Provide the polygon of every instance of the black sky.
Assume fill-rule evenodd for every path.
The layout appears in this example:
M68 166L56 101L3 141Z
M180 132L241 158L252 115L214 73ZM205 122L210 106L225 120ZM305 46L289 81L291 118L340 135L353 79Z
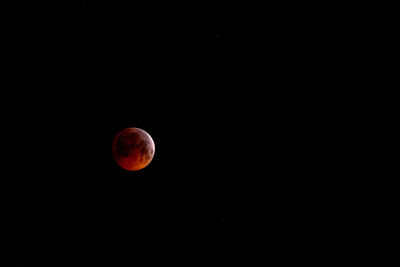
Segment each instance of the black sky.
M3 9L3 77L4 153L7 157L1 181L2 240L7 244L6 259L18 266L117 266L124 264L177 264L204 265L237 263L245 265L258 263L279 266L387 266L395 264L399 245L398 204L398 94L390 92L395 88L398 24L395 4L365 3L361 6L339 5L270 4L266 6L204 5L102 3L91 1L43 4L26 1L10 1ZM128 172L121 169L112 161L111 146L114 136L125 127L141 127L152 136L156 145L155 157L147 168L138 172Z

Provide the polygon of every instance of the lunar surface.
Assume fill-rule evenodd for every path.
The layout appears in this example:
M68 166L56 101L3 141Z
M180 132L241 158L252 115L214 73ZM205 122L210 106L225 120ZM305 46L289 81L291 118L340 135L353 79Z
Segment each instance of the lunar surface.
M150 135L145 131L139 128L126 128L118 133L115 137L113 141L112 148L113 156L117 164L121 167L127 170L133 171L140 170L144 168L152 161L155 151L155 147L154 142Z

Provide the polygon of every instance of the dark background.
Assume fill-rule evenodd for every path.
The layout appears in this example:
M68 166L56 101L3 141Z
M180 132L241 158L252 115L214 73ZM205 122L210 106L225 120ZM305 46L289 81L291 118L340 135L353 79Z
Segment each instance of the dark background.
M395 266L399 253L399 220L398 143L400 114L396 80L400 25L397 16L399 5L367 1L361 6L327 4L318 6L301 3L268 4L264 6L181 4L129 4L122 2L73 1L48 4L31 1L6 1L2 10L2 76L3 154L6 158L1 178L1 240L8 247L2 253L3 266L113 266L139 264L167 265L268 264L277 266ZM137 172L128 172L118 167L112 158L111 146L114 136L125 127L141 127L152 136L156 145L155 157L149 167Z

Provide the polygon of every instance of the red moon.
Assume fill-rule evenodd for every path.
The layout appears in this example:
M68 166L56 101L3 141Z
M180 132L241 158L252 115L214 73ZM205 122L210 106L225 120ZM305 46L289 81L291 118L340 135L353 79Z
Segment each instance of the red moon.
M144 168L152 161L155 151L155 147L154 142L150 135L145 131L139 128L132 128L134 127L124 129L118 133L115 137L113 141L112 148L113 156L117 164L121 167L127 170L133 171L140 170Z

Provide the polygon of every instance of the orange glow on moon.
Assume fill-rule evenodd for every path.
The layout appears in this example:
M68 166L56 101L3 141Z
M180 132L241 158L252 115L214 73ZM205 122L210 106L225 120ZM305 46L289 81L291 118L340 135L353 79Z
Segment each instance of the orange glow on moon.
M127 170L133 171L140 170L146 167L152 160L154 156L155 150L155 145L153 140L149 134L145 131L139 128L132 128L134 127L124 129L117 134L113 140L112 149L113 156L117 164L121 167Z

